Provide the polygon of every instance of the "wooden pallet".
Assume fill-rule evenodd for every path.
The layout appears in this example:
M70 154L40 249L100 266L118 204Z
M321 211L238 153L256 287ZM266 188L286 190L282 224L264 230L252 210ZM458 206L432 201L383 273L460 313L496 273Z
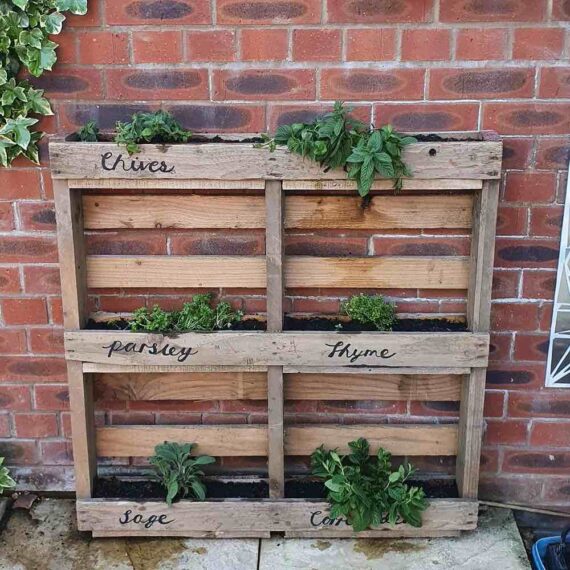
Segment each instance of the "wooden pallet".
M489 320L495 227L501 165L501 143L491 136L474 135L470 141L418 143L407 148L405 158L414 174L400 195L387 195L363 212L343 171L322 172L318 166L280 149L272 153L249 144L144 145L134 158L112 143L50 142L50 151L57 215L67 361L80 529L92 531L95 536L268 536L273 530L291 536L343 537L356 535L344 520L330 520L326 502L284 499L284 456L309 454L320 444L343 449L355 437L368 437L373 453L380 446L401 456L457 455L456 477L460 498L431 500L420 530L404 524L380 526L357 536L449 536L475 527L485 379L489 347ZM266 500L183 501L169 508L160 501L133 502L92 498L97 469L97 456L131 457L152 455L154 445L165 440L197 442L198 452L221 456L268 456L270 498ZM467 333L361 333L283 332L283 294L286 287L468 289ZM172 337L116 331L85 331L87 288L150 288L167 287L230 287L267 289L267 332L188 333ZM470 257L384 257L350 258L283 256L283 232L288 229L402 229L472 228ZM123 228L266 228L266 256L87 256L84 247L84 231ZM93 417L93 386L107 397L123 400L268 399L268 425L224 426L114 426L95 428ZM459 424L284 426L283 399L334 400L440 400L461 402ZM141 190L140 195L82 194L88 189ZM376 180L373 192L389 190L391 181ZM151 190L177 190L177 196L147 193ZM204 197L193 190L218 191Z

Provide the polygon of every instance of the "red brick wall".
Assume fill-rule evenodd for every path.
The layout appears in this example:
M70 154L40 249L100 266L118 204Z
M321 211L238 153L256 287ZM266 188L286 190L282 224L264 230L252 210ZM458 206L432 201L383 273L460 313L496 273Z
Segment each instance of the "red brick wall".
M167 107L192 130L216 132L253 132L274 129L279 122L309 118L336 99L352 101L358 115L377 124L391 122L400 129L441 131L495 129L504 136L505 156L497 245L493 315L493 361L488 377L482 496L535 504L569 506L570 428L570 391L544 389L545 356L551 312L570 137L569 1L565 0L476 1L472 0L161 0L90 0L89 16L70 18L60 41L58 69L36 82L47 89L57 113L42 124L48 132L68 132L93 117L106 129L136 110ZM45 489L72 488L67 392L64 366L54 213L46 153L41 169L19 162L14 169L0 171L0 439L0 449L24 485ZM228 407L202 403L180 405L109 407L99 412L99 421L218 421L222 412L226 421L258 421L264 412L240 401ZM377 404L374 409L340 406L319 409L332 419L341 412L368 421L399 413L427 418L452 417L458 412L438 403L414 404L405 407ZM122 250L152 253L163 246L160 240L132 237ZM114 309L139 302L111 294L93 301L96 308ZM320 235L316 248L338 247L343 239ZM211 236L180 245L187 250L213 243ZM241 245L249 251L263 246L251 235ZM299 293L292 302L305 311L312 304ZM336 309L335 299L321 301L324 311ZM453 237L443 238L453 252L459 245ZM461 308L461 300L450 299L447 310ZM262 300L253 300L250 310L262 310ZM317 410L296 408L308 418ZM90 247L108 247L96 237Z

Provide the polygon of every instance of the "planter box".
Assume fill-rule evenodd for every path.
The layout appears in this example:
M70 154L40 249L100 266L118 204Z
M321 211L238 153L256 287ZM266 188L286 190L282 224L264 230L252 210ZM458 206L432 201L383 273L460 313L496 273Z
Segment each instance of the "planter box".
M362 211L357 197L348 192L356 187L342 171L322 172L318 166L280 149L273 153L246 143L146 145L132 158L113 143L50 142L50 151L56 202L63 293L66 355L68 366L80 528L101 536L266 536L273 531L292 536L355 536L345 521L330 521L326 502L284 498L284 457L309 455L319 444L342 449L354 438L367 437L373 453L381 446L401 456L457 456L458 499L432 499L422 528L383 525L357 536L449 536L476 527L478 479L485 377L489 347L489 316L495 228L502 144L492 136L475 134L463 140L419 143L407 147L405 159L414 173L399 195L387 194ZM146 457L164 440L197 442L197 452L220 456L268 456L270 498L263 500L209 500L203 503L183 501L168 509L163 502L94 499L93 482L97 473L97 456ZM325 332L283 331L283 293L286 288L468 289L467 332ZM266 289L267 331L230 331L169 336L106 330L85 330L87 288L149 289L158 287ZM288 230L403 230L471 228L471 256L308 257L283 255L283 233ZM84 230L131 229L265 229L266 256L85 255ZM125 400L251 399L268 401L268 425L130 426L93 426L93 379L107 397ZM457 424L283 425L283 400L425 400L461 401L460 420ZM392 181L376 180L373 192L390 190ZM115 189L118 193L84 194L83 190Z

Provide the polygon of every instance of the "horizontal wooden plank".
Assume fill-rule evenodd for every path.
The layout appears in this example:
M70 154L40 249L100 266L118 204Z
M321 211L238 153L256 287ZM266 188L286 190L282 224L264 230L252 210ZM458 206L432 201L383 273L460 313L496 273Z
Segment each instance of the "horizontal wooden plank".
M265 181L261 179L251 180L233 180L229 179L223 180L200 179L196 178L190 179L125 179L112 179L69 179L68 184L71 189L100 189L123 190L127 189L148 190L263 190L265 187Z
M474 190L482 188L482 180L478 179L432 179L408 178L403 180L403 190L440 191L467 190ZM352 180L345 179L343 180L285 180L283 183L283 190L338 191L356 191L357 187L356 182ZM393 182L390 180L384 180L380 179L373 182L371 190L386 191L393 190Z
M330 507L325 501L276 500L261 500L249 501L231 500L198 502L180 501L169 507L163 502L157 501L136 502L132 501L115 501L103 499L89 499L77 501L78 529L84 531L127 533L137 532L139 536L152 536L159 532L164 536L181 536L177 533L211 531L228 533L249 531L302 532L318 533L321 537L338 537L357 536L343 518L331 523L326 518ZM477 523L478 505L477 501L457 499L432 499L422 517L422 527L415 528L403 523L392 526L384 524L371 531L366 531L366 536L390 537L431 535L428 533L474 529ZM136 524L133 519L139 515L146 520L153 515L155 523L148 528L143 524Z
M445 375L451 375L455 376L469 374L471 370L469 367L431 367L427 366L421 367L388 367L384 368L361 366L336 367L316 366L295 366L292 365L284 367L284 373L293 374L332 374L355 375L374 375L378 376L391 375L411 375L415 376L420 375L434 375L438 376Z
M129 373L152 374L163 373L187 373L191 372L196 373L206 373L217 372L224 373L237 372L241 373L246 372L267 372L267 366L239 365L230 366L218 365L206 365L198 366L176 365L172 366L162 365L122 365L115 363L104 363L84 362L82 367L84 373L101 373L103 374L116 373L124 374ZM468 373L469 369L463 372L458 372L454 369L454 373Z
M124 256L87 256L87 276L88 286L94 288L117 287L131 288L142 287L195 288L218 287L261 288L266 287L266 265L264 256L144 256L140 257Z
M267 373L169 373L153 374L100 374L95 377L95 392L98 399L109 400L232 400L238 399L259 400L267 400Z
M338 448L340 452L345 453L349 452L348 442L364 437L369 441L371 454L376 454L380 446L393 454L404 456L449 456L457 454L457 425L430 425L416 424L414 425L326 425L292 426L285 429L285 451L287 455L307 456L312 454L315 449L322 445L328 448Z
M270 365L379 367L384 369L394 367L486 367L488 356L489 336L485 333L331 333L309 332L301 333L289 332L279 333L247 332L187 333L171 336L123 331L69 331L64 334L67 359L88 362L113 363L120 365L208 365L213 362L219 365L243 365L266 366Z
M395 256L358 258L352 257L340 258L328 257L290 256L285 259L285 276L286 286L292 288L374 288L408 288L447 289L466 289L468 284L469 257L445 257Z
M405 288L466 289L468 282L469 257L422 257L418 256L352 257L343 258L302 256L290 256L285 259L285 282L287 287L296 288L326 287L331 288ZM266 286L265 258L261 256L87 256L87 285L92 288L122 288L155 287L181 288L196 287L229 287L262 288Z
M134 229L157 228L181 228L206 229L227 228L234 229L265 228L265 208L263 196L214 196L193 194L188 196L156 195L124 196L110 195L87 195L83 196L84 221L85 229L108 229L123 228Z
M217 531L213 530L209 531L168 531L165 535L165 532L160 530L145 530L144 534L136 530L122 530L118 531L92 531L93 538L114 538L139 537L149 538L154 537L158 538L167 536L170 537L180 537L198 539L234 539L257 538L265 538L269 539L271 536L271 531L249 531L245 530L239 531ZM437 533L437 536L453 536L456 534L445 534Z
M461 382L462 376L446 375L369 375L347 374L302 374L285 374L285 398L291 400L378 400L393 401L404 400L427 401L458 401L460 397Z
M199 455L206 454L216 456L267 456L267 426L248 425L230 426L124 426L102 427L96 429L96 449L98 456L111 457L148 457L154 454L155 446L166 441L172 441L182 443L196 443L195 453Z
M398 195L374 197L368 207L362 209L360 197L343 197L287 196L285 203L285 227L291 229L331 229L372 230L417 228L422 229L445 228L471 228L473 198L471 195L439 196L412 196Z
M141 145L140 152L130 158L126 151L113 143L88 143L53 140L50 144L50 164L53 178L92 179L190 179L235 180L248 179L311 180L315 179L346 180L346 174L341 168L324 172L318 164L294 154L283 148L270 152L266 149L259 149L248 143L193 144L189 145ZM425 179L497 179L500 175L502 148L501 142L475 141L415 143L405 149L403 158L414 175Z

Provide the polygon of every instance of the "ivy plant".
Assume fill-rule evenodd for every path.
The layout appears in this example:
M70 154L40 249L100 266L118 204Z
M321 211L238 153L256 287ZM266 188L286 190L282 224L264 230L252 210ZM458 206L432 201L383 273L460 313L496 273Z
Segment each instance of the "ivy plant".
M312 471L315 476L323 479L331 509L330 518L346 518L355 531L360 531L386 523L393 525L403 522L415 527L422 526L422 513L428 506L423 489L406 483L414 472L412 465L400 465L397 470L392 469L390 453L381 448L375 456L371 456L368 441L362 437L349 443L350 453L342 456L335 450L326 450L323 445L316 449L311 458Z
M412 175L402 159L402 151L408 145L416 141L415 137L405 136L398 133L389 125L378 129L371 128L349 116L351 109L344 107L343 102L336 102L333 111L318 117L312 123L297 123L279 126L273 138L265 137L265 142L261 145L273 150L278 146L285 146L292 152L316 161L326 170L341 167L345 169L349 178L356 181L359 194L364 198L368 195L376 174L393 179L395 190L401 190L403 177Z
M387 302L381 295L369 296L371 295L360 294L351 297L341 304L341 311L345 314L349 316L352 320L364 325L372 325L379 331L386 331L391 330L396 320L396 310L394 304Z
M87 0L0 0L0 165L7 167L20 155L39 163L38 143L44 134L33 129L38 122L34 115L53 115L49 102L45 99L43 90L33 88L27 81L18 79L20 71L27 71L31 76L39 77L45 71L50 71L57 60L56 51L58 44L52 41L51 37L60 33L66 12L83 15L87 12Z
M203 501L206 496L206 489L202 481L203 473L199 467L216 462L214 458L209 456L192 456L191 452L195 444L191 443L181 444L174 442L166 442L155 446L155 455L149 458L150 464L154 466L157 478L166 490L166 502L170 506L176 497L184 498L189 495L195 499Z
M12 477L10 476L9 469L3 465L5 457L0 457L0 494L5 490L15 487L16 483Z

